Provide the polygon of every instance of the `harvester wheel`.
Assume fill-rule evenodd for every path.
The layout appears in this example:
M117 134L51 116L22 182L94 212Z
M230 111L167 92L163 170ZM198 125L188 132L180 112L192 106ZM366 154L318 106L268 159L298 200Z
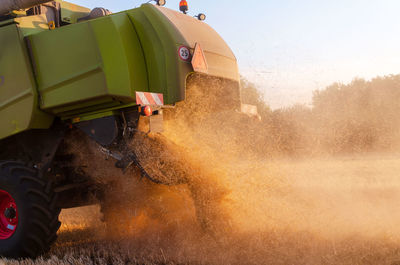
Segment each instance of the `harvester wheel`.
M56 196L53 191L51 183L40 179L36 170L26 167L22 163L7 161L0 161L0 255L9 258L18 258L27 257L34 258L48 251L51 245L57 238L56 234L60 226L58 218L60 211L56 206Z

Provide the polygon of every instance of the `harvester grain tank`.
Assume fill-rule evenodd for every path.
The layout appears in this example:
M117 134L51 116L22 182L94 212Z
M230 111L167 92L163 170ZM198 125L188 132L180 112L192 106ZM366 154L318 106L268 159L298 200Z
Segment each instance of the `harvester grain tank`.
M8 257L35 257L46 252L55 240L60 224L58 217L61 209L97 203L89 196L103 193L90 184L90 178L71 163L75 154L66 147L74 133L79 132L85 135L122 170L135 166L145 178L153 179L142 166L134 151L127 149L128 143L137 133L139 125L144 120L148 131L161 132L163 127L163 109L185 100L188 83L193 75L210 79L221 80L227 84L224 95L232 95L222 104L227 108L240 109L239 78L237 63L234 55L222 38L208 25L197 19L157 5L145 4L138 8L113 14L106 9L91 10L65 1L27 0L2 0L0 6L0 137L0 255Z

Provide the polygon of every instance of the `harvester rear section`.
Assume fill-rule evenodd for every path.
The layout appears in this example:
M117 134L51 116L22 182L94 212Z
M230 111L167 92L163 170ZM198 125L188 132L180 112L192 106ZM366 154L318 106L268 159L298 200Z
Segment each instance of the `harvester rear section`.
M170 112L169 118L180 114L173 111L176 104L185 100L190 93L200 95L197 102L187 102L209 114L226 110L240 110L239 76L235 57L227 45L215 31L202 21L156 5L145 4L138 8L114 14L103 8L91 10L62 1L10 1L0 7L0 120L2 124L0 131L1 147L0 162L0 254L11 257L33 257L45 252L54 240L59 227L58 216L60 209L93 204L103 199L109 181L106 175L99 186L84 165L84 160L90 160L120 168L122 173L132 169L140 175L160 184L185 184L185 179L165 168L152 169L141 152L163 142L162 133L165 108ZM210 85L198 91L190 91L188 84L200 81ZM162 135L156 139L148 137L149 133Z

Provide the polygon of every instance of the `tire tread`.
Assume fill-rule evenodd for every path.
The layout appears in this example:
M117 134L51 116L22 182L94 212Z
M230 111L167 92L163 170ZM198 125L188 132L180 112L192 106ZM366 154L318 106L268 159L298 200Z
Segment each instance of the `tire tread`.
M26 167L23 163L12 161L0 161L0 177L10 181L13 185L17 185L17 191L20 191L24 198L28 198L26 202L26 208L30 216L29 220L24 220L25 225L29 226L29 232L21 238L24 239L13 249L9 250L5 253L0 253L3 257L18 258L24 258L26 257L35 258L47 252L52 244L57 240L57 232L61 224L58 219L60 213L60 209L56 207L56 203L57 197L53 189L52 183L41 178L36 170L31 168Z

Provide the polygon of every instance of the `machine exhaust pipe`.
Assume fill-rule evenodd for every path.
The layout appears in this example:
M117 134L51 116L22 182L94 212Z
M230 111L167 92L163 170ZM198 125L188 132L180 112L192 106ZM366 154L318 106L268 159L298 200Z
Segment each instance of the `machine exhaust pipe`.
M25 9L38 5L48 2L50 2L53 0L1 0L0 3L0 15L5 15L15 10Z

